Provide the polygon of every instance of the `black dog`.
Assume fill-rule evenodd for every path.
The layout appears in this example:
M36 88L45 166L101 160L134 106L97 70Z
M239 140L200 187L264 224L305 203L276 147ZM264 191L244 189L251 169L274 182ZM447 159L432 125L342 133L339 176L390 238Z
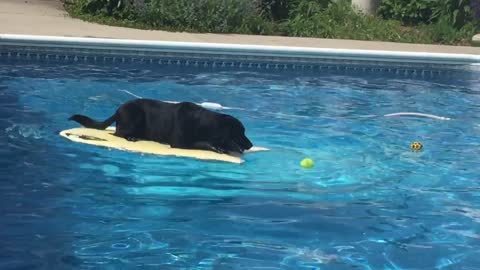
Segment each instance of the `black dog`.
M130 141L143 140L155 141L161 143L168 144L172 147L177 148L211 150L220 153L234 152L241 153L251 148L252 144L245 134L245 129L242 123L232 116L211 111L193 103L183 102L174 104L150 99L136 99L121 105L117 110L114 115L102 122L96 121L86 116L80 115L74 115L68 119L75 121L88 128L104 129L116 121L116 130L114 135L125 138Z

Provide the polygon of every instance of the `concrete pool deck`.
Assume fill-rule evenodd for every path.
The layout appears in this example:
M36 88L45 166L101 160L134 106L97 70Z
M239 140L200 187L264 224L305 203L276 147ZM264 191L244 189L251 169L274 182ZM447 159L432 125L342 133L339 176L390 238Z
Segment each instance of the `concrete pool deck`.
M226 34L200 34L134 29L101 25L84 21L70 17L64 9L61 0L0 0L0 34L44 35L49 36L84 37L147 40L192 42L223 43L280 46L293 46L321 48L400 51L409 52L452 53L480 55L480 47L410 44L386 42L380 42L345 40L265 36Z

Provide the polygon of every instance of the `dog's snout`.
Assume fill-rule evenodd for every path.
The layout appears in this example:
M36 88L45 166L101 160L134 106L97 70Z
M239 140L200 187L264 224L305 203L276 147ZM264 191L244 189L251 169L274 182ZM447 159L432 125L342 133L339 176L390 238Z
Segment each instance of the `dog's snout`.
M253 145L249 139L245 136L242 136L240 139L241 146L245 149L250 149Z

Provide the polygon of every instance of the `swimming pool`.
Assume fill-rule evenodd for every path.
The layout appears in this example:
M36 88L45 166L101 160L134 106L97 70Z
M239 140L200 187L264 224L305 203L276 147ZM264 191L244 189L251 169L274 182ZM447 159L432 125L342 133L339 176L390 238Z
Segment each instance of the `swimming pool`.
M231 60L179 59L175 53L160 58L97 54L48 47L28 48L3 46L0 57L0 199L0 269L48 269L71 268L128 269L138 267L149 269L476 269L480 263L480 200L478 187L480 155L480 72L469 65L440 65L360 62L287 63L239 59ZM242 119L254 144L269 147L272 151L245 156L246 162L241 165L134 154L72 143L58 136L59 131L76 125L66 120L72 113L84 113L100 119L110 115L119 104L133 97L124 90L139 96L167 100L190 100L196 102L214 102L237 109L224 111ZM386 117L382 115L402 111L418 111L453 118L449 122L424 118ZM298 162L308 155L317 163L312 170L301 169ZM425 144L422 152L410 152L409 145L414 140Z

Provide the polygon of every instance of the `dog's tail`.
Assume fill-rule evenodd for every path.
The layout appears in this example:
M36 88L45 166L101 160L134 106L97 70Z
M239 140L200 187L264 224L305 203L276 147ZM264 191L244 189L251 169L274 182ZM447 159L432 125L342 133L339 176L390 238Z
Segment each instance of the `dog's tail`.
M90 128L102 130L107 128L109 126L116 121L117 116L116 112L114 115L102 122L97 121L90 118L86 116L77 114L70 117L69 120L72 120L79 123L83 126L87 128Z

